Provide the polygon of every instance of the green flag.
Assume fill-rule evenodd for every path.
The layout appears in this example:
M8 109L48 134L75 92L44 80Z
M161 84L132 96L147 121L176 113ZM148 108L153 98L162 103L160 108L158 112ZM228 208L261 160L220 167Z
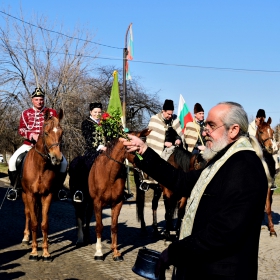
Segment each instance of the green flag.
M123 116L122 110L122 107L120 99L119 91L118 76L118 72L115 70L113 73L114 80L113 81L113 85L111 90L111 94L108 106L108 113L111 114L115 111L116 113L116 110L121 117Z

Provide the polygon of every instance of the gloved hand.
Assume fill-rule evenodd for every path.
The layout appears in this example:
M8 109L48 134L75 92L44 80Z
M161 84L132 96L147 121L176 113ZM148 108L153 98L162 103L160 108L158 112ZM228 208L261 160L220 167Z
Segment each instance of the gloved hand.
M165 278L165 270L168 269L169 269L170 263L169 257L168 254L168 248L163 251L162 252L156 265L155 272L155 276L159 278L159 280L164 280Z

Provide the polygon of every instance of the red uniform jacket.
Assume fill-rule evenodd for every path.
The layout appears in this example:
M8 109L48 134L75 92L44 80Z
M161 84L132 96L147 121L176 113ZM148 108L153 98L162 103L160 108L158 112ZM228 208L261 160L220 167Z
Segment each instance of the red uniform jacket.
M39 134L42 130L43 125L44 121L44 115L47 109L49 109L50 113L50 115L57 117L57 113L54 109L50 109L50 108L45 107L40 111L33 109L35 108L30 108L22 112L22 113L18 130L19 134L23 137L24 137L24 143L22 144L32 145L32 138L33 134Z

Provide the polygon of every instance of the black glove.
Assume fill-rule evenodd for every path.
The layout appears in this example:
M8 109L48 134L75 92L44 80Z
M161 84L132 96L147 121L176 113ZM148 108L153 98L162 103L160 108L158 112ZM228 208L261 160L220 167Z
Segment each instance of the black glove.
M163 251L162 252L160 256L158 261L157 262L155 270L155 276L159 278L159 280L165 280L165 270L168 269L169 269L170 263L169 257L168 254L168 248Z

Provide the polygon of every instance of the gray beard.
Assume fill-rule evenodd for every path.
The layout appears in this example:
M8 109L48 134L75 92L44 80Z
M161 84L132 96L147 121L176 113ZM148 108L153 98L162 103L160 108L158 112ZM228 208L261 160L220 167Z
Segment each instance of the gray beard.
M203 152L202 156L204 160L208 161L212 159L216 154L228 145L227 132L225 132L222 138L216 141L213 141L212 143L212 147L210 148L206 147L204 151ZM211 137L208 138L212 139Z

